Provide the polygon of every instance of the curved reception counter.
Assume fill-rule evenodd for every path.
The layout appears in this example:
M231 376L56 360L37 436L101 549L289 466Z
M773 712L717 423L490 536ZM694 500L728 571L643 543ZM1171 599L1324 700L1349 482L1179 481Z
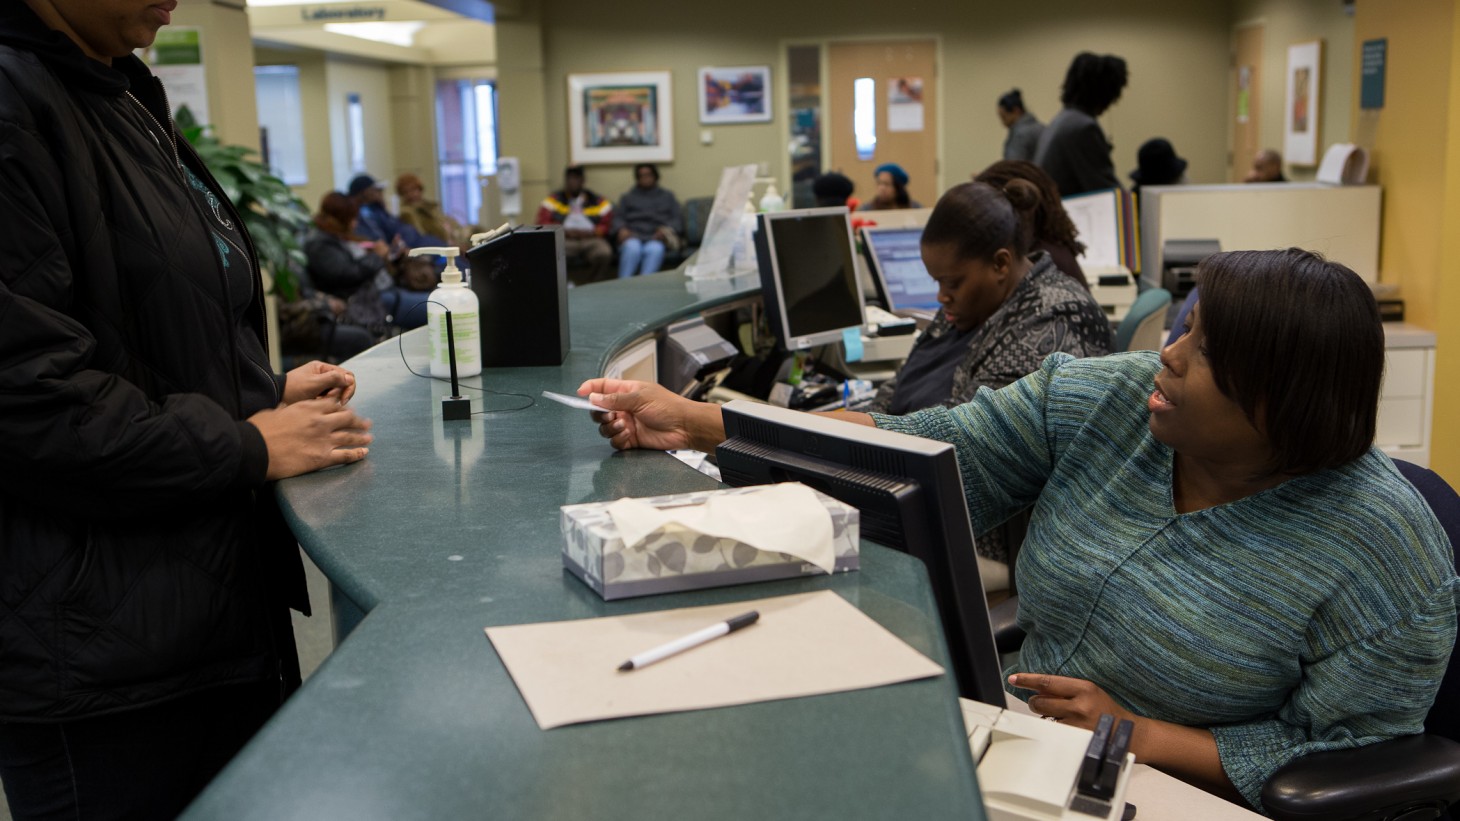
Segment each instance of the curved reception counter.
M482 629L489 626L589 618L830 589L946 669L948 656L924 567L908 556L863 542L861 571L605 603L561 565L560 505L714 488L716 483L662 452L613 452L586 414L542 399L543 389L572 394L581 381L601 373L613 357L678 320L716 313L759 298L755 290L718 295L692 294L678 271L578 288L570 292L571 353L560 367L492 369L468 380L472 419L443 424L439 411L447 385L421 376L427 359L423 331L384 343L351 361L360 387L354 406L374 422L375 441L365 462L282 482L279 495L302 546L333 584L338 624L349 628L332 655L185 813L185 819L581 819L983 818L983 810L951 675L879 688L727 708L614 720L541 731Z

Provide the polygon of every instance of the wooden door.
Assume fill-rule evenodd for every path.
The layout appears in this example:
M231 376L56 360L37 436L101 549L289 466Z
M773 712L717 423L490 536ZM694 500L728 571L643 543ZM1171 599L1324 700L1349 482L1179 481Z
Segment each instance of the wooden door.
M1231 98L1234 102L1231 123L1231 143L1232 149L1229 176L1230 182L1241 182L1251 169L1253 158L1263 147L1260 143L1260 85L1264 28L1262 24L1249 24L1234 29L1232 47Z
M937 97L936 91L937 41L930 40L832 42L828 48L828 112L830 157L823 167L845 174L856 184L855 196L864 202L870 200L874 191L873 168L891 161L903 167L909 175L908 191L912 199L931 208L943 190L938 168ZM875 146L869 159L859 159L854 129L854 87L858 78L871 78L874 82L872 98L875 105Z

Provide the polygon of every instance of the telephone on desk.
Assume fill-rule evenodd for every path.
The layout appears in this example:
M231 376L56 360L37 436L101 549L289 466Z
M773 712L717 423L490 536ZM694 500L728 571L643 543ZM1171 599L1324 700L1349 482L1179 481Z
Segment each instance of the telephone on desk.
M975 701L959 699L989 821L1127 821L1135 816L1135 807L1124 802L1135 759L1128 750L1133 723L1104 714L1094 732Z

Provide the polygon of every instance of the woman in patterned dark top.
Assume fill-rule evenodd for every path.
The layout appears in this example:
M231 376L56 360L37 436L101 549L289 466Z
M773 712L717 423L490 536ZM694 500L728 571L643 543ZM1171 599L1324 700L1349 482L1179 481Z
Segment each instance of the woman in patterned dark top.
M998 389L1036 370L1050 353L1065 352L1081 358L1110 353L1110 329L1106 316L1088 292L1059 271L1046 252L1031 254L1035 227L1047 207L1036 186L1022 179L1009 179L1001 189L982 183L967 183L953 187L940 199L923 231L921 253L930 276L937 282L942 311L921 335L898 374L880 388L870 410L900 414L935 406L951 407L968 401L982 385Z

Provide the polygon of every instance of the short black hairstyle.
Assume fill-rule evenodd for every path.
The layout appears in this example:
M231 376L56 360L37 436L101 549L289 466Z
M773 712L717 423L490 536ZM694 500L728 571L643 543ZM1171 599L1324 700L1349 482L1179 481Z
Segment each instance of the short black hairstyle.
M1385 340L1377 306L1369 286L1350 269L1310 251L1292 248L1284 250L1227 252L1211 255L1198 266L1198 309L1209 363L1218 389L1238 403L1251 422L1266 434L1274 451L1271 474L1299 475L1342 466L1364 454L1374 442L1379 395L1385 361Z
M818 176L813 180L812 190L818 207L845 205L854 192L855 184L851 179L837 172L829 172Z
M647 169L652 173L656 182L660 179L660 174L655 164L649 163L641 163L634 166L634 175L636 180L641 170Z
M1015 88L1000 96L998 100L998 107L1006 111L1025 110L1025 106L1020 89Z
M1064 106L1076 108L1094 117L1100 116L1119 98L1128 81L1127 65L1123 58L1113 55L1099 55L1089 52L1082 52L1074 58L1069 67L1062 88L1061 101Z
M586 179L586 173L584 167L581 165L571 165L565 168L564 175L566 177L575 177L581 180Z
M991 261L998 250L1008 248L1018 258L1029 256L1032 247L1034 212L1040 205L1040 193L1034 184L1021 179L1012 179L1000 188L981 182L970 182L957 185L947 191L936 204L923 231L921 243L925 245L954 244L959 258Z

